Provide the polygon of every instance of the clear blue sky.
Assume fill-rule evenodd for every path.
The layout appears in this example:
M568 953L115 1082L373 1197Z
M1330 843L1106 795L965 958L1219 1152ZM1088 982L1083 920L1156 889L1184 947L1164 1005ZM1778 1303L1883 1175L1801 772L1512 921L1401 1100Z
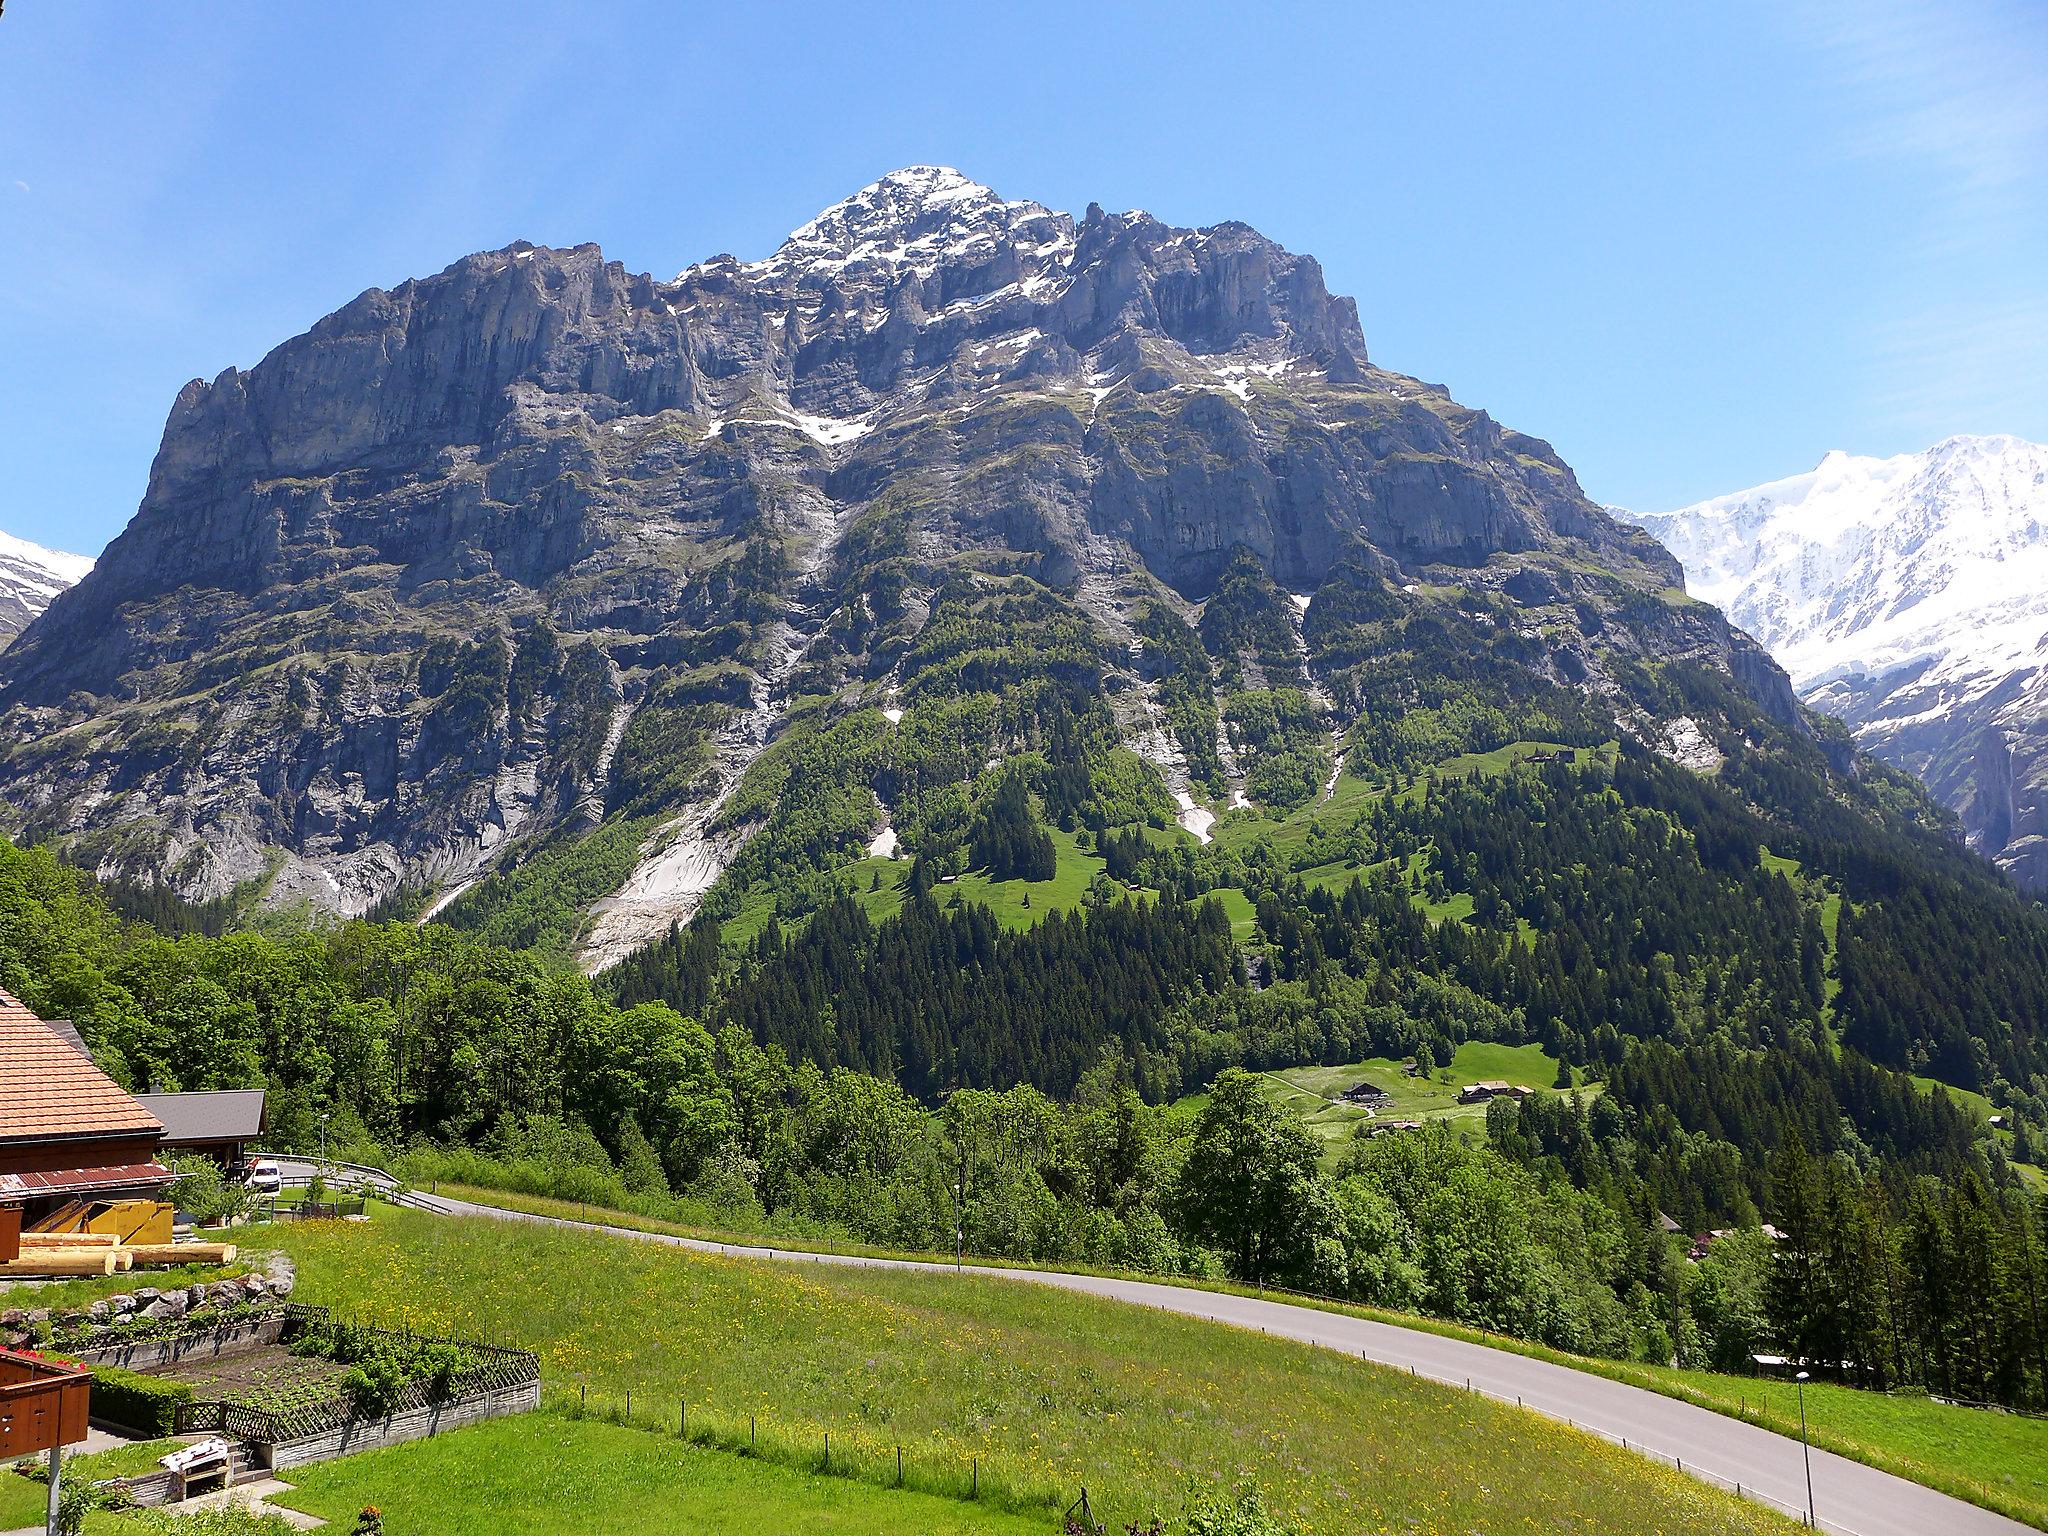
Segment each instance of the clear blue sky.
M1556 444L1596 499L1656 510L1808 467L1826 450L1905 452L1957 431L2048 435L2048 9L2035 0L1937 5L1254 5L1234 4L830 5L355 0L350 5L10 0L0 38L0 530L92 553L135 509L172 395L185 380L244 365L353 296L515 239L600 245L630 268L665 275L718 250L756 258L820 207L903 163L951 163L1004 193L1067 208L1141 206L1176 224L1238 218L1323 261L1332 289L1356 296L1372 353Z

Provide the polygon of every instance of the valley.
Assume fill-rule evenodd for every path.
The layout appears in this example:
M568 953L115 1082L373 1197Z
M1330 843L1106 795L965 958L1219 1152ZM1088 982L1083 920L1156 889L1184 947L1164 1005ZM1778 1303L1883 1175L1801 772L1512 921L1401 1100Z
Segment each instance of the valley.
M279 1227L319 1302L434 1338L471 1326L542 1355L541 1412L312 1469L296 1492L330 1520L373 1498L418 1527L532 1529L595 1497L620 1527L668 1495L715 1527L1048 1529L1085 1485L1109 1527L1265 1536L1377 1524L1391 1529L1782 1530L1781 1514L1663 1468L1628 1414L1705 1429L1753 1494L1783 1407L1751 1374L1796 1362L1837 1416L1824 1445L1990 1510L2041 1523L2027 1431L1942 1450L1943 1404L2048 1408L2048 919L1974 797L1825 707L1856 670L1802 662L1902 596L1830 578L1803 616L1736 591L1743 558L1813 577L1805 487L1651 527L1677 550L1597 506L1550 446L1381 363L1319 264L1234 221L1185 229L1138 210L1070 214L917 164L832 203L759 261L718 254L662 281L581 246L512 242L352 300L260 359L179 392L136 517L0 651L0 986L26 1022L66 1020L112 1092L263 1090L265 1149L333 1160L441 1204ZM1104 1295L838 1264L799 1271L635 1241L631 1232L1017 1267ZM1481 1392L1354 1359L1461 1359L1480 1334L1505 1346ZM613 1234L488 1219L468 1198L537 1216L602 1215ZM1887 1501L1834 1463L1872 1536ZM1114 1305L1219 1297L1209 1318ZM1510 1400L1537 1378L1560 1393L1540 1419ZM1321 1297L1319 1314L1264 1301L1267 1289Z

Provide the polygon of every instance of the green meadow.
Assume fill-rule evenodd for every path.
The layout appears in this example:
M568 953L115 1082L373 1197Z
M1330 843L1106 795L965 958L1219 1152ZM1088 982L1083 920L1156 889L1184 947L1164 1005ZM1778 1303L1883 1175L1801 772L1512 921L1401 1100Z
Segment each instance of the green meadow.
M1191 1487L1256 1485L1280 1513L1315 1531L1511 1532L1534 1528L1591 1532L1789 1530L1780 1517L1534 1416L1324 1351L1208 1323L988 1277L809 1268L698 1255L602 1234L385 1210L370 1226L311 1224L280 1235L299 1261L304 1295L369 1320L514 1342L539 1351L551 1406L624 1417L674 1435L687 1402L691 1438L738 1451L752 1439L760 1456L803 1471L819 1468L829 1433L834 1473L881 1488L893 1484L899 1446L909 1489L956 1498L973 1486L986 1506L1050 1523L1084 1485L1110 1526L1178 1510ZM560 1420L533 1420L541 1448ZM376 1487L351 1482L347 1498L372 1498Z

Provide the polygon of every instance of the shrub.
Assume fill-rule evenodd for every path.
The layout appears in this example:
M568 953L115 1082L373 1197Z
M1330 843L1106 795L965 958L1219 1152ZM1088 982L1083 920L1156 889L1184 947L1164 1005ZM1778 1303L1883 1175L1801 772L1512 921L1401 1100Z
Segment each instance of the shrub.
M164 1161L176 1175L169 1188L169 1199L203 1226L215 1224L247 1211L250 1197L246 1189L228 1182L218 1164L203 1156L177 1156L165 1155Z
M342 1374L339 1385L349 1398L352 1410L357 1417L368 1419L384 1418L395 1410L407 1384L406 1370L394 1351L369 1354Z
M1257 1490L1241 1487L1227 1494L1214 1490L1201 1492L1189 1503L1184 1522L1188 1536L1299 1536L1300 1528L1279 1518L1269 1511Z
M231 1504L224 1507L186 1512L163 1508L141 1510L123 1517L124 1529L146 1532L154 1536L296 1536L295 1529L283 1516L275 1513L257 1513L245 1505Z
M90 1413L94 1417L122 1427L146 1439L166 1438L178 1433L177 1419L179 1407L194 1400L192 1386L113 1367L95 1367L90 1390Z

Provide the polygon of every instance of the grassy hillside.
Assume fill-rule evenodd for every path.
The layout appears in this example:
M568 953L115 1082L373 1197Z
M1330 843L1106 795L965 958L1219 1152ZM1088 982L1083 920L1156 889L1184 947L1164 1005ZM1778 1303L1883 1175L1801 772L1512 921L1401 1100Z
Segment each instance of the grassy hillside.
M1103 859L1078 847L1075 833L1051 828L1057 863L1053 878L1041 881L995 879L977 869L944 880L933 891L941 907L970 902L991 909L1006 928L1024 928L1053 912L1071 912L1080 906L1092 880L1105 869ZM871 918L879 922L897 914L912 864L908 858L875 858L857 861L838 872L841 885L858 897ZM775 906L774 895L765 892L749 901L734 919L722 926L722 939L729 944L749 944L760 934ZM1250 908L1239 893L1239 901L1249 932Z
M1321 1351L1202 1323L985 1278L793 1269L690 1255L593 1234L448 1220L399 1211L368 1227L314 1226L287 1234L307 1298L426 1331L474 1331L539 1349L551 1400L622 1404L627 1390L661 1416L687 1397L694 1432L742 1437L752 1414L770 1443L811 1458L814 1437L830 1431L835 1455L889 1482L897 1444L924 1485L952 1491L974 1457L990 1504L1049 1518L1084 1483L1112 1523L1177 1509L1189 1486L1249 1481L1314 1531L1357 1530L1362 1514L1391 1529L1750 1532L1788 1529L1778 1517L1528 1415Z
M1460 1045L1449 1066L1426 1076L1407 1076L1401 1062L1384 1056L1342 1066L1289 1068L1259 1074L1270 1099L1296 1112L1334 1159L1353 1143L1361 1127L1376 1117L1364 1107L1341 1100L1344 1090L1366 1080L1389 1092L1392 1103L1376 1112L1379 1119L1449 1120L1476 1133L1484 1133L1486 1104L1458 1104L1459 1090L1479 1081L1504 1080L1549 1091L1557 1073L1558 1061L1537 1044L1512 1045L1470 1040ZM1179 1105L1194 1109L1206 1100L1205 1093L1180 1099Z

